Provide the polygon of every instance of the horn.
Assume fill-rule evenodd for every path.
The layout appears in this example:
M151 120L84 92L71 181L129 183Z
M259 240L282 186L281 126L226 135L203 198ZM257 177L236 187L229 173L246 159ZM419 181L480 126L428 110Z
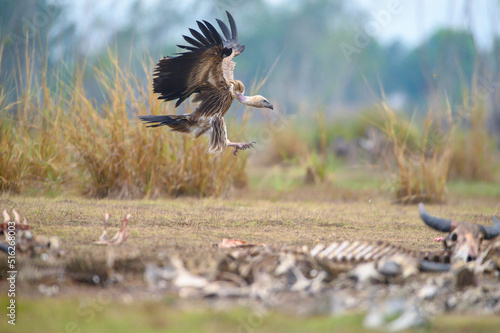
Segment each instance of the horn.
M452 221L447 219L441 218L436 217L429 214L424 207L423 203L419 203L419 213L422 220L430 227L436 230L444 232L449 232L455 228L452 225Z
M419 266L420 271L429 272L445 272L450 270L451 265L448 263L433 262L424 259L420 261Z
M500 222L496 217L492 217L494 224L493 226L486 226L482 225L481 224L480 229L484 236L484 239L492 239L500 235Z

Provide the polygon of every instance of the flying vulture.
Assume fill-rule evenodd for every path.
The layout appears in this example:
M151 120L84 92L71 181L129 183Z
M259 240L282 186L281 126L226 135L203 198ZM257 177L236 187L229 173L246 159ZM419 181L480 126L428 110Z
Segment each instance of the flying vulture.
M196 138L204 134L210 136L209 152L218 153L228 146L234 148L234 153L252 147L255 142L247 143L230 142L227 137L226 126L223 118L235 98L244 105L253 107L273 109L273 105L265 98L259 95L251 96L244 96L245 87L242 82L234 79L233 72L235 65L232 59L244 51L245 46L238 44L237 33L237 27L231 14L226 11L230 28L222 21L217 19L217 23L222 31L224 37L221 36L213 25L206 21L196 21L201 32L189 29L193 37L183 35L184 40L191 45L177 45L187 51L160 60L155 69L153 77L153 92L159 94L158 98L166 101L177 100L175 108L194 93L193 102L199 102L198 107L192 113L181 115L158 115L138 116L141 120L147 123L149 127L168 126L174 131L186 133L193 133Z

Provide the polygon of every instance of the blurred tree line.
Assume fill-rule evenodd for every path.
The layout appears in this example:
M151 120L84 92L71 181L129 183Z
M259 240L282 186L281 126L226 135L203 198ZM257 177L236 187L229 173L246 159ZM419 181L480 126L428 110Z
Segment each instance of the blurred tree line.
M78 1L60 0L0 0L0 37L4 46L0 77L0 83L8 93L9 98L16 99L16 89L21 83L18 77L29 66L39 67L40 63L26 63L24 55L27 49L35 55L36 60L47 54L48 67L55 71L64 63L64 69L70 71L83 61L91 65L105 63L109 50L116 53L124 66L129 66L145 77L141 64L147 55L155 59L179 51L175 45L183 43L181 34L188 34L188 27L196 28L195 20L204 19L214 23L215 17L225 20L225 9L232 13L238 25L240 42L246 45L246 50L237 60L236 74L249 88L252 81L264 77L272 68L272 73L261 92L288 113L313 111L326 106L328 113L359 109L380 97L380 86L397 107L408 109L423 107L434 98L443 101L446 95L452 103L460 103L476 74L491 109L495 125L500 129L500 39L497 35L490 50L478 50L471 32L445 29L437 31L419 46L408 50L400 41L387 45L370 36L365 24L374 20L373 13L362 12L352 1L302 0L291 3L286 1L270 2L262 0L193 0L181 2L127 0ZM98 101L103 99L96 82L90 72L85 76L85 84L90 94Z

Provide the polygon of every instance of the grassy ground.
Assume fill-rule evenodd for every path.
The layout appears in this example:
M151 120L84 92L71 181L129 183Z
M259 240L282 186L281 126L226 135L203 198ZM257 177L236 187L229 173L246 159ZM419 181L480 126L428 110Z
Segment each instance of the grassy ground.
M189 198L125 201L86 199L74 197L42 198L38 197L0 196L0 208L15 208L27 217L35 233L42 235L54 235L60 238L67 253L64 259L75 263L75 270L84 271L105 261L109 255L108 248L92 245L102 232L102 215L106 211L112 215L109 229L111 233L118 229L120 221L128 210L132 215L129 240L112 252L120 272L120 265L128 267L118 294L102 298L109 289L81 284L61 283L59 294L54 298L43 297L27 277L18 284L18 327L13 327L0 320L0 332L106 332L110 331L175 332L217 332L235 330L239 332L361 332L363 314L350 314L338 317L312 315L297 317L284 311L257 313L254 306L237 301L213 308L213 302L208 300L198 304L169 295L156 296L143 294L142 270L144 263L155 261L162 253L182 257L191 271L202 274L215 265L221 253L212 246L223 238L237 238L252 242L271 245L300 244L311 246L315 244L347 240L385 240L414 249L437 250L442 246L432 240L440 234L425 226L418 217L417 207L391 204L390 195L384 187L384 177L373 178L365 171L338 172L325 184L310 187L301 185L302 173L292 170L270 173L267 186L257 184L258 170L249 178L254 190L229 192L226 198ZM477 183L452 183L450 187L453 191L444 205L427 205L428 211L438 216L489 224L491 215L500 215L499 189L495 184ZM500 326L499 317L459 317L440 317L424 330L449 332L492 331ZM0 304L3 309L6 304L7 285L3 279L0 283ZM293 179L291 184L282 184L284 178Z
M280 312L269 312L255 307L239 306L223 310L214 310L190 304L168 300L157 302L146 301L140 302L111 302L101 303L83 298L73 298L67 299L24 299L18 307L17 323L15 327L7 324L5 320L0 321L0 330L5 333L16 332L134 332L297 332L371 332L362 326L363 313L355 313L338 316L293 316ZM430 325L411 332L496 332L500 327L500 318L496 316L477 317L469 315L463 316L444 316L436 318ZM4 296L0 301L2 308L8 303Z
M12 205L27 216L34 231L39 234L59 236L70 252L95 251L102 248L91 245L92 241L97 239L102 230L102 216L106 210L112 215L110 232L116 231L122 218L128 210L132 215L129 240L120 248L125 252L137 249L141 251L147 248L166 248L189 245L208 249L223 238L240 238L248 241L275 245L294 244L313 245L319 242L326 243L345 240L384 240L404 245L411 248L436 249L441 245L431 242L437 232L426 227L418 217L416 206L404 206L391 204L387 198L371 197L366 194L357 199L336 200L337 193L305 187L298 192L268 194L270 198L208 199L183 198L164 200L121 201L74 198L42 198L14 197L2 199L3 206ZM496 197L468 197L454 196L444 205L427 205L428 209L432 214L458 220L467 220L488 224L490 215L497 214L500 208Z

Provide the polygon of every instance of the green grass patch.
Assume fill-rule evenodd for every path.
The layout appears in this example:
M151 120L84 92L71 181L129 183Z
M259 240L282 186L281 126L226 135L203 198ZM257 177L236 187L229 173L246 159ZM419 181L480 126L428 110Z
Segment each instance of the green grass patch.
M0 323L0 331L7 332L118 332L254 332L360 332L363 314L350 314L338 317L324 316L296 317L270 311L266 311L262 308L234 307L227 310L212 310L191 305L192 309L186 310L181 310L170 302L134 302L128 305L106 300L104 296L84 299L20 299L17 303L17 313L16 326L10 326L4 319ZM1 306L5 309L8 299L3 297L0 302Z
M304 182L305 172L303 168L296 166L284 167L274 166L269 168L257 168L250 173L249 178L250 188L260 190L289 191L301 186Z
M491 197L500 196L500 183L496 182L486 182L480 181L474 182L470 182L458 180L449 182L449 191L458 194L470 195L491 196Z
M338 169L334 175L333 184L338 187L345 189L354 190L378 190L382 189L387 186L387 182L382 173L376 170L371 170L367 168L363 167L355 168L345 166Z
M268 332L373 332L362 327L363 313L355 313L338 316L319 315L311 316L293 316L274 311L266 311L258 306L252 308L239 306L224 310L213 310L199 305L194 305L189 301L179 307L176 301L168 300L160 302L133 302L129 304L118 303L101 296L77 299L17 299L16 327L9 325L6 320L0 321L0 332L18 332L149 332ZM474 316L444 316L436 318L430 325L412 332L495 332L500 328L500 318L493 316L480 317ZM5 296L0 301L1 308L5 309L8 300Z

